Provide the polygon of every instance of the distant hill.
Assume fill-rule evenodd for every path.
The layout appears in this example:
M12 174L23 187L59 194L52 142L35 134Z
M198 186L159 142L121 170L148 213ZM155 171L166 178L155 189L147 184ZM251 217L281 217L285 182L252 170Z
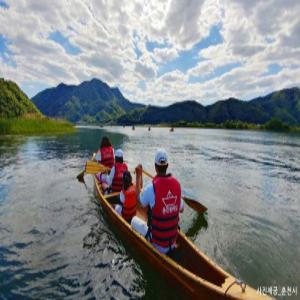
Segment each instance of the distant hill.
M125 115L122 116L117 119L117 123L122 124L151 124L168 123L177 122L182 120L190 122L198 121L201 122L206 122L206 108L197 102L189 100L190 101L185 101L176 103L166 107L149 106L134 110Z
M33 114L40 115L39 111L22 90L19 88L17 84L12 81L0 78L0 118L10 118L19 117L24 115Z
M274 92L264 97L260 97L253 100L249 102L253 105L253 104L270 117L274 117L279 119L284 122L292 125L296 124L300 125L300 89L295 87L296 88L285 89L280 91Z
M291 125L300 125L300 88L291 88L275 92L263 97L256 98L250 101L244 101L232 98L225 100L219 101L211 105L205 107L194 101L185 101L176 103L166 107L149 106L132 111L118 118L115 123L122 124L148 124L171 123L181 121L207 123L214 123L219 124L229 120L238 120L251 123L262 124L273 118L276 118Z
M90 81L86 81L78 85L68 85L61 83L57 87L44 90L32 98L33 103L47 116L56 117L62 117L67 119L72 122L106 122L114 120L128 112L134 109L143 107L142 105L133 103L127 100L121 93L118 88L111 88L105 83L98 79L93 79Z
M81 122L90 123L113 123L122 125L135 124L151 124L184 122L214 123L218 124L223 123L229 120L237 120L250 123L262 124L273 118L276 118L291 125L300 125L300 90L296 87L275 92L263 97L259 97L249 101L243 101L238 99L232 98L220 101L208 106L204 106L195 101L191 100L176 103L165 107L153 106L152 105L146 106L139 104L133 103L124 97L118 88L112 88L104 82L98 79L93 79L90 81L86 81L78 85L68 85L61 83L57 87L44 90L31 99L41 112L47 116L65 118L75 123Z

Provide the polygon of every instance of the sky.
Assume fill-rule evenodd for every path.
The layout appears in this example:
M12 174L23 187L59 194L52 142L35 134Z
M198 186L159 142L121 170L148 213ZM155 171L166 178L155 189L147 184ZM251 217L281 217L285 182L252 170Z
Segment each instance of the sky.
M43 89L56 86L60 83L75 84L97 77L111 86L117 86L126 98L139 103L161 105L167 105L177 101L193 99L205 105L210 104L218 100L234 97L246 100L281 89L300 85L300 0L294 0L171 0L167 1L151 0L143 1L83 0L0 0L0 76L17 82L30 98Z

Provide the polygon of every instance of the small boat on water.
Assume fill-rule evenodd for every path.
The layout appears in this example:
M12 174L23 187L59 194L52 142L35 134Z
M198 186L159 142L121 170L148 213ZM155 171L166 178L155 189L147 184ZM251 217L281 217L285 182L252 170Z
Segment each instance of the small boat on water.
M172 258L164 254L162 254L147 241L144 236L135 231L127 221L115 211L114 206L111 195L104 195L96 177L94 175L95 184L100 203L107 214L112 224L118 227L118 230L125 239L135 247L144 258L159 272L163 274L175 285L180 287L189 297L188 299L208 299L212 300L225 299L246 299L250 300L265 299L270 299L269 297L262 295L254 289L239 281L213 262L203 253L180 231L177 240L177 246L172 254ZM147 213L146 209L139 206L137 209L137 216L142 219L147 220Z

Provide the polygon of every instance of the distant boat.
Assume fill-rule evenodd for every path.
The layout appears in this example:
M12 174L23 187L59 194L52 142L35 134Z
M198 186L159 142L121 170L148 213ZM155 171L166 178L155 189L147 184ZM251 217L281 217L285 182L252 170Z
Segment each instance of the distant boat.
M170 129L170 132L173 132L174 130L174 128L172 126Z
M132 129L133 130L135 130L135 126L133 124Z

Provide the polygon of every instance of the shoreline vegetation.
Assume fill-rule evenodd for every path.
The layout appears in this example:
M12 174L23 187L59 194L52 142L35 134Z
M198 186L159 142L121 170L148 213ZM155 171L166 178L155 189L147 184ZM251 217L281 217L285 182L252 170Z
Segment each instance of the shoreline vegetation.
M213 123L186 122L182 121L170 124L169 126L175 127L190 128L207 128L226 129L249 130L258 130L275 131L298 132L300 132L300 126L295 126L289 125L279 120L279 119L274 118L263 124L255 124L241 121L237 120L229 120L219 124Z
M210 122L207 123L182 121L170 123L147 124L129 123L124 124L106 123L100 123L86 124L82 123L76 125L94 125L103 127L104 126L127 126L132 127L130 126L153 127L162 127L185 128L192 128L215 129L225 129L248 130L259 130L285 132L300 132L300 125L289 125L276 118L274 118L263 124L255 124L241 121L237 120L228 120L224 122L219 124Z
M65 120L59 119L53 119L37 115L35 116L31 115L24 116L16 118L0 118L0 135L24 135L41 134L64 133L71 133L76 130L73 124Z
M41 134L64 133L70 133L75 131L75 126L66 120L58 119L54 119L44 116L36 106L31 101L27 96L19 87L16 83L10 80L5 80L4 78L0 78L0 135L28 135Z

